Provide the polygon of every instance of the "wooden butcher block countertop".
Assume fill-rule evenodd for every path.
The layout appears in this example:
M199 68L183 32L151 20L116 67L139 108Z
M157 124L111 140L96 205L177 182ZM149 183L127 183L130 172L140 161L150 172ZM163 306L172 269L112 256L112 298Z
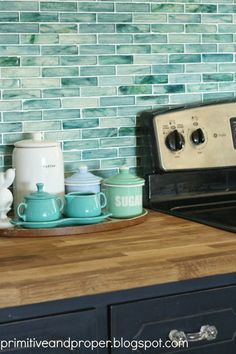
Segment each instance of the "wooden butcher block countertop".
M221 274L236 272L236 234L224 231L175 217L152 211L144 222L138 225L119 230L74 236L31 238L16 238L4 237L0 239L0 308L5 307L36 303L73 297L103 293L160 284Z

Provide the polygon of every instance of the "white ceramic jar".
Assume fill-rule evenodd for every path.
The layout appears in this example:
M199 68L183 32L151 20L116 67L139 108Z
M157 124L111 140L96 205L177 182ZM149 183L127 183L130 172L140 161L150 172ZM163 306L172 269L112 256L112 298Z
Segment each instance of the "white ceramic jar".
M68 193L72 192L95 193L99 193L100 191L100 186L102 178L99 177L95 175L88 171L88 167L85 165L81 165L78 169L78 171L71 176L65 179L65 185L67 194Z
M64 196L64 168L63 155L59 143L57 142L42 140L40 134L35 134L31 140L23 140L15 143L15 147L13 151L13 165L16 171L16 175L13 187L14 203L15 208L22 201L26 195L35 190L36 183L43 183L46 192Z

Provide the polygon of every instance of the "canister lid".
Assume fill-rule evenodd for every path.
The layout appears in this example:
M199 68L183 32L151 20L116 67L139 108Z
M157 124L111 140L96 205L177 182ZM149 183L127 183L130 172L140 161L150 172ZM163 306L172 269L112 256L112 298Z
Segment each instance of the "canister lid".
M30 200L34 199L35 200L41 200L52 199L56 198L56 196L47 192L43 191L44 185L43 183L38 183L36 184L37 188L37 191L35 192L33 192L26 196L25 199Z
M15 147L22 148L40 148L53 147L57 147L60 145L59 142L51 141L47 141L43 140L41 131L36 133L32 133L32 139L28 139L19 141L14 144Z
M116 175L105 180L104 184L109 186L114 185L130 185L128 186L135 185L144 185L144 179L134 175L129 171L129 167L125 165L124 165L119 169L119 173Z
M98 184L100 183L102 178L99 177L95 175L88 171L88 167L85 165L81 165L78 169L78 171L71 176L65 179L65 184L68 185L91 185Z

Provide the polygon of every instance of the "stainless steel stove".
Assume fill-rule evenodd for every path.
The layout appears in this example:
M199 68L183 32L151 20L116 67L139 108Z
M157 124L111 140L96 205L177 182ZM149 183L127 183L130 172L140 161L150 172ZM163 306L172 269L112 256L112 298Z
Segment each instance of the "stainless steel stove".
M202 105L143 112L139 117L142 135L142 154L141 163L142 173L146 180L144 196L145 206L153 209L230 231L236 232L236 102L222 102L215 104Z

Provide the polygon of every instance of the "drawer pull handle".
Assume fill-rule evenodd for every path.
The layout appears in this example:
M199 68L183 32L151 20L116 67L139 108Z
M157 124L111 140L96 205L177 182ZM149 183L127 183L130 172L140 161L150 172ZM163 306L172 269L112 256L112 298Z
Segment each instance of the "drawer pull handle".
M191 342L195 342L205 340L211 341L216 339L218 332L216 327L214 326L208 325L205 325L201 326L200 331L196 333L186 333L182 331L175 330L171 330L169 334L169 338L173 343L173 341L178 342L184 341Z

